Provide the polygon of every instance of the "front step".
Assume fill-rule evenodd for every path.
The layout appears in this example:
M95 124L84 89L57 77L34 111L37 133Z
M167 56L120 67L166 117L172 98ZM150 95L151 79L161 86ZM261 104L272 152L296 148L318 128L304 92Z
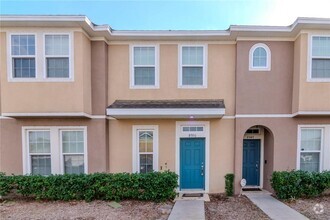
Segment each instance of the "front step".
M193 192L195 193L180 192L176 198L175 197L174 201L181 201L198 200L208 202L210 201L209 195L205 193L197 193Z

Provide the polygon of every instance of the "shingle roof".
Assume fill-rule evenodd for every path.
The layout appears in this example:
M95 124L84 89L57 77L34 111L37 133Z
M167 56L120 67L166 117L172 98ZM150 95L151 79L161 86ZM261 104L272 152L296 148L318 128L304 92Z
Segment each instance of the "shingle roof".
M200 108L225 108L224 101L220 99L200 99L192 100L188 99L190 100L117 100L109 106L107 107L114 109L114 108L121 109L141 109L158 108L162 109L171 108L195 108L193 109Z

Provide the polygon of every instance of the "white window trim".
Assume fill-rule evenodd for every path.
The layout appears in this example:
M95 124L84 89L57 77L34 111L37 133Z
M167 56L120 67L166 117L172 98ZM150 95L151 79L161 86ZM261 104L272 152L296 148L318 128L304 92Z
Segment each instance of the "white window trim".
M270 71L271 69L271 52L269 48L266 44L262 43L256 43L258 44L254 44L250 49L249 54L249 71ZM265 49L267 58L266 61L266 67L257 67L253 66L253 54L256 49L260 47L264 49Z
M138 134L137 134L139 130L148 130L153 131L153 169L154 171L158 171L158 159L159 161L158 152L159 145L158 132L158 125L133 125L132 128L132 172L135 173L139 173L139 138Z
M6 39L7 37L7 78L8 82L74 82L74 48L73 33L72 31L62 32L55 31L53 32L16 32L7 32ZM70 73L69 74L69 78L46 78L47 72L46 74L45 53L45 35L69 35L69 69ZM17 78L13 77L12 61L11 50L11 35L35 35L35 78Z
M50 131L51 159L51 174L64 174L64 166L63 161L61 137L60 133L62 130L69 131L75 131L80 130L84 131L84 167L85 173L88 173L88 161L87 140L87 126L22 126L22 140L23 170L23 174L31 174L31 163L29 150L28 137L28 131Z
M139 45L140 44L133 44L135 45L130 45L130 58L129 56L130 62L130 89L158 89L160 88L159 83L159 45L157 44L146 44L148 45L143 44ZM154 47L155 49L155 65L151 65L155 67L155 85L135 85L134 78L134 73L135 75L134 69L135 65L134 64L134 48L137 47ZM144 65L142 66L146 66L148 65Z
M312 78L312 58L329 58L330 60L330 57L318 56L313 56L312 53L313 40L312 42L313 37L330 37L330 35L318 34L309 34L308 38L308 42L307 63L307 82L330 82L330 77L328 78Z
M209 193L210 177L210 122L208 121L176 121L176 142L175 147L176 145L175 152L175 170L178 175L179 175L178 182L179 184L180 182L180 139L183 138L205 138L205 190L201 192ZM183 132L181 128L185 126L202 126L204 127L203 132ZM180 191L180 188L178 186L177 191Z
M325 170L330 170L330 165L326 162L330 160L330 124L319 124L317 125L298 125L297 138L297 162L296 164L297 170L300 170L300 153L303 152L308 152L306 151L301 151L300 145L301 141L301 130L305 128L308 128L313 129L313 128L322 130L321 135L321 140L320 161L320 172L324 171Z
M178 64L179 62L178 69L178 88L185 89L203 89L207 88L208 82L207 84L208 78L208 74L207 66L208 58L207 53L208 55L208 49L207 44L200 44L196 45L186 44L180 44L179 47ZM203 65L194 65L198 67L203 67L203 85L183 85L182 80L183 76L182 78L183 71L182 70L183 66L182 61L182 48L185 47L202 47L203 49ZM195 66L193 65L186 65L189 66Z
M7 76L9 81L18 81L16 82L25 81L35 81L37 77L38 70L37 59L38 55L37 46L38 39L36 33L25 32L27 33L17 32L19 33L8 33L7 36L7 58L8 56L7 65ZM12 55L12 36L14 35L33 35L35 38L35 55ZM34 58L35 60L35 77L31 78L16 78L12 75L14 74L13 69L13 61L12 63L13 58Z
M60 33L58 32L54 33L49 32L51 33L43 33L43 45L42 43L43 49L43 80L59 82L72 81L74 80L73 67L73 58L72 40L72 34L67 32L65 33ZM69 39L69 55L63 56L65 55L46 55L46 35L68 35ZM64 57L69 59L69 77L67 78L51 78L47 77L47 58L64 58Z

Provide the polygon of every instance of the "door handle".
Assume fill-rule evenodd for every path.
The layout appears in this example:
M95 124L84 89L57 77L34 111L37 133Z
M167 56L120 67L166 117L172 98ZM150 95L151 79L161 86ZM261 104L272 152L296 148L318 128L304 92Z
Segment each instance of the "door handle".
M256 169L258 169L258 164L256 162Z
M205 175L204 174L204 166L202 162L201 169L201 176Z

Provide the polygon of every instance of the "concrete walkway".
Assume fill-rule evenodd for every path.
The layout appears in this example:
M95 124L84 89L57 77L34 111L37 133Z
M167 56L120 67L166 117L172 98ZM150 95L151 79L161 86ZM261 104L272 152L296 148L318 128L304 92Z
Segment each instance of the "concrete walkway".
M257 206L267 215L272 219L277 220L307 220L308 218L293 209L271 196L270 193L260 192L245 192L244 195L245 195Z
M176 201L168 219L169 220L205 220L205 214L204 201L198 200L178 200L180 201Z

